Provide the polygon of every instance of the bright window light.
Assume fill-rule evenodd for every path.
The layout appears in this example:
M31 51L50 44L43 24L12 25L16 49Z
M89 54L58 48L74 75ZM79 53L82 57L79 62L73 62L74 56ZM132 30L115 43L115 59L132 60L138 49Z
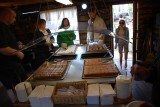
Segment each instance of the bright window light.
M86 9L87 8L87 4L83 3L85 4L82 4L82 9Z
M73 4L72 1L68 0L55 0L58 2L66 5L70 5Z

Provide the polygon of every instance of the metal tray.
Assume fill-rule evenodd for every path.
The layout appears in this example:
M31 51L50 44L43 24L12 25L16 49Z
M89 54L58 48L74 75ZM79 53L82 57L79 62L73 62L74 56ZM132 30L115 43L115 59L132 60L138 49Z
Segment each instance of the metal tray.
M108 47L104 44L100 47L103 47L103 49L95 50L89 50L90 45L87 45L86 49L86 53L97 53L108 52L109 51ZM96 44L95 43L95 45L96 45Z
M68 48L72 48L73 46L73 51L68 53L69 52L65 52L69 49L65 49L61 47L55 51L55 54L58 55L74 55L77 49L77 46L75 45L71 45L69 46L68 47Z
M39 71L38 70L38 69L26 80L29 81L52 81L59 80L63 80L67 74L68 70L70 66L70 63L72 62L68 61L67 68L65 69L65 73L64 74L61 78L47 79L38 79L34 78L34 74ZM45 66L43 65L42 65L40 66ZM53 61L53 63L54 63L54 62Z
M85 61L84 62L84 63L82 75L82 79L92 79L103 78L107 78L118 77L116 76L121 73L120 72L117 67L116 64L114 64L116 69L117 69L118 73L117 75L116 75L108 76L110 75L106 76L85 76L84 73ZM108 59L103 59L106 60ZM106 61L106 63L107 63L107 62Z
M74 55L53 55L48 58L47 61L52 62L54 62L64 60L68 60L68 61L77 59L77 55L76 54Z
M81 54L81 59L85 59L96 58L105 58L112 59L113 57L113 56L110 51L109 52L105 52L97 53L87 53Z

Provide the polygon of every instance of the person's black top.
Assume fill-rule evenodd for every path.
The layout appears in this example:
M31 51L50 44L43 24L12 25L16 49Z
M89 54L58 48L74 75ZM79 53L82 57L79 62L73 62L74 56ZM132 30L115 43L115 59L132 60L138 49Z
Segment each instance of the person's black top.
M3 84L5 87L9 89L14 88L14 86L20 82L25 80L27 77L26 73L21 63L20 59L16 56L10 56L4 55L0 53L0 80ZM11 31L9 27L9 26L6 25L2 23L0 23L0 48L10 47L16 49L18 49L18 44L16 38L12 32Z
M35 58L34 65L34 69L36 69L47 59L51 56L51 52L49 51L52 51L54 47L52 43L50 46L51 50L49 49L49 45L46 44L46 40L44 40L39 43L35 45ZM37 30L35 34L34 40L36 40L37 39L45 36L41 31ZM51 31L50 33L50 30L47 30L47 31L50 36ZM52 39L54 39L54 37L52 36L49 37Z
M9 27L9 26L6 25L2 23L0 23L0 48L4 48L9 46L10 47L16 49L18 49L18 46L17 41L14 35L11 31ZM7 61L15 61L16 60L17 62L18 58L15 56L7 56L0 53L0 63L4 63L4 60L7 64Z

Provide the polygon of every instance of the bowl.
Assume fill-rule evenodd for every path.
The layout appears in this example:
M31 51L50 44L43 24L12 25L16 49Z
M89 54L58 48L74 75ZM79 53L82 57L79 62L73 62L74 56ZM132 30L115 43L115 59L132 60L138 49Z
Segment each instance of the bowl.
M145 104L145 101L133 101L129 103L129 105L128 103L126 107L140 107L144 102ZM147 105L146 107L155 107L150 103L146 102Z

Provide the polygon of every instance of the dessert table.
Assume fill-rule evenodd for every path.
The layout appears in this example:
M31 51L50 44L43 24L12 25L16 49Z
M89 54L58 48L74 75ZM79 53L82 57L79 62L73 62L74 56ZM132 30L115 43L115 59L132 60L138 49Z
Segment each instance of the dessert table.
M93 54L93 56L89 56L89 54L86 54L86 45L79 45L78 47L77 45L76 51L74 57L74 59L70 60L69 59L70 63L67 69L65 77L63 79L43 80L38 80L34 79L33 74L29 77L26 81L30 82L33 87L40 85L56 85L57 82L64 82L87 81L88 84L95 83L110 83L114 87L116 80L116 76L114 77L110 77L92 78L84 78L82 77L83 73L84 61L85 58L89 58L93 57L94 58L98 57L99 58L103 58L113 60L113 57L111 53L110 52L106 54L107 53L101 54L103 53L97 54ZM65 107L63 106L70 107L103 107L126 107L127 103L128 103L133 100L132 97L124 100L120 100L115 97L114 98L114 103L111 105L97 105L79 104L61 105L55 104L54 107ZM14 107L31 107L29 103L30 102L19 103L21 102L15 102L14 105ZM61 58L59 55L58 58ZM64 58L67 59L68 61L68 58ZM108 56L109 53L109 58ZM76 58L75 56L76 54ZM82 56L83 55L85 56Z
M32 85L32 86L43 85L41 84L50 85L54 85L58 82L64 82L77 81L81 81L86 80L88 84L89 83L115 83L115 78L117 77L113 77L99 78L82 78L83 73L84 59L82 59L82 56L83 54L86 55L86 45L80 45L79 47L78 45L75 53L76 56L77 54L76 59L72 60L70 60L70 65L68 67L66 72L67 72L64 78L63 79L45 80L37 80L33 78L33 75L32 75L25 81L29 81ZM97 57L107 58L109 57L104 57L107 55L101 56L101 54L100 52L100 56L97 56L97 55L93 57ZM109 58L113 55L110 53L111 54Z

